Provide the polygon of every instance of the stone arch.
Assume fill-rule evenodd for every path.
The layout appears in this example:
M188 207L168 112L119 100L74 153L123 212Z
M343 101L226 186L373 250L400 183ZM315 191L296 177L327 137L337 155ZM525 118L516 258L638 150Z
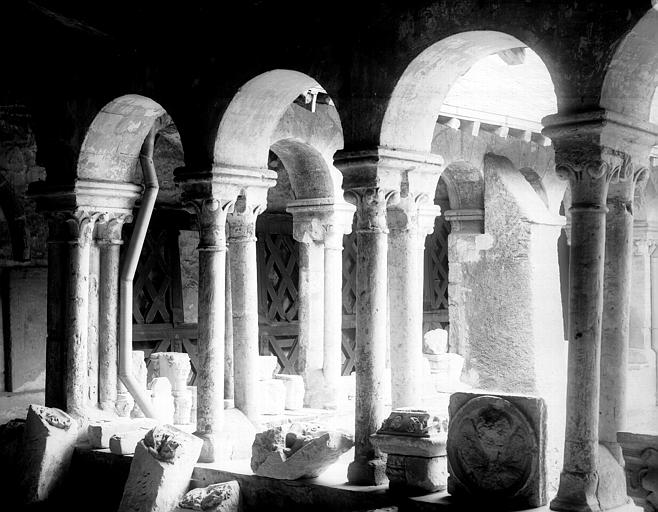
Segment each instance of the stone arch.
M600 104L602 108L612 111L646 122L652 121L652 110L654 123L656 105L655 92L658 85L658 11L651 8L626 35L619 44L608 66L603 83Z
M458 161L449 164L442 173L441 178L445 183L447 188L450 210L484 210L484 182L482 171L478 169L470 163L463 161Z
M341 182L342 175L326 159L319 151L309 144L294 138L285 138L272 144L271 149L282 162L288 174L295 200L318 198L334 198L341 197Z
M523 42L511 35L495 31L471 31L452 35L434 44L419 54L407 67L395 86L387 107L382 124L380 142L381 146L426 152L430 150L435 124L442 104L452 85L479 60L494 53L526 46Z
M163 107L149 98L135 94L128 94L112 100L101 109L90 125L81 148L77 168L77 178L136 183L141 181L140 175L135 172L135 166L143 141L155 123L165 112Z
M291 70L275 69L256 76L241 87L233 98L222 118L219 126L214 148L214 159L215 165L239 167L266 168L273 135L286 111L299 95L311 89L322 91L321 85L314 79L303 73ZM339 119L337 123L340 133L340 141L338 146L342 147L342 130ZM334 147L331 155L339 147Z

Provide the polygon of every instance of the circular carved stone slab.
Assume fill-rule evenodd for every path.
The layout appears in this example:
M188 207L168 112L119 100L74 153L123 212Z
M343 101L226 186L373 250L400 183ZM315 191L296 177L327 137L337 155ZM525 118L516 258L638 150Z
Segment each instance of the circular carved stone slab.
M503 398L491 396L481 396L471 400L461 407L450 421L447 450L451 476L472 495L481 498L487 496L501 498L513 497L534 479L537 468L538 449L535 431L522 412L515 406Z

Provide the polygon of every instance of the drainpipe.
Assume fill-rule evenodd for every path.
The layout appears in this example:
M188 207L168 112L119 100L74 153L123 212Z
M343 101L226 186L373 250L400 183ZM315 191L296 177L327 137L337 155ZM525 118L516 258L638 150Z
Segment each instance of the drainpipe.
M119 377L146 417L157 418L150 399L139 386L132 373L132 347L133 341L132 330L133 280L151 216L157 196L159 188L153 160L153 155L155 132L155 126L149 132L142 146L139 156L144 179L144 192L141 205L136 219L133 232L126 253L120 279L119 344Z

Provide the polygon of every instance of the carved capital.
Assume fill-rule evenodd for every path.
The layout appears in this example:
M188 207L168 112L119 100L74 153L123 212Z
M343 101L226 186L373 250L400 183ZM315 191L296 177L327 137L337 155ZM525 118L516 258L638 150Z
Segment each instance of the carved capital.
M198 220L200 239L198 249L210 251L215 250L226 250L226 224L228 214L233 210L235 203L235 199L231 198L207 198L205 199L198 199L186 202L186 206L195 212Z
M351 189L345 192L345 199L356 207L356 232L383 233L388 233L386 214L388 205L394 205L399 199L399 193L395 190L388 190L380 188L371 187L367 188L361 188Z
M440 207L433 204L428 195L423 193L414 196L410 195L402 199L396 204L389 207L387 212L388 218L388 228L392 231L410 231L415 232L420 236L424 237L433 232L436 217L440 215L441 211Z
M351 232L355 208L350 204L343 202L335 203L333 198L320 198L292 201L288 205L287 211L293 215L293 237L298 241L303 243L318 242L323 242L328 249L342 249L343 235Z
M233 210L228 214L227 219L229 227L229 243L252 242L256 240L255 231L257 217L266 207L266 202L255 200L244 195L237 197Z
M96 236L96 243L100 245L120 245L123 243L122 238L122 231L124 224L132 222L133 218L131 214L124 214L113 213L102 216L102 218L97 225Z
M106 214L85 209L74 209L76 210L51 211L46 213L49 225L49 242L63 242L72 244L87 245L91 243L95 225L99 221L104 222Z

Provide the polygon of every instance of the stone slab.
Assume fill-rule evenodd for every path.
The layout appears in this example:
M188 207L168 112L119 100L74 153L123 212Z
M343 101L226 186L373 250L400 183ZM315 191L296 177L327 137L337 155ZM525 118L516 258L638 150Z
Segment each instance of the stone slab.
M110 448L110 438L115 435L120 433L143 428L149 429L154 427L159 422L150 418L139 418L135 419L125 418L114 420L99 420L93 423L90 423L87 429L89 443L92 448Z
M78 426L77 421L61 410L32 404L28 409L24 432L23 449L19 450L21 458L20 464L19 491L23 502L30 503L44 501L60 489L64 481L68 470L78 436Z
M199 438L168 425L160 425L148 432L144 439L137 444L127 481L119 508L119 512L151 512L172 510L189 487L190 478L202 447L202 442Z
M513 508L527 508L543 506L547 503L546 486L546 406L541 398L513 395L490 395L460 392L451 396L449 409L450 421L447 444L448 468L448 491L455 499Z

